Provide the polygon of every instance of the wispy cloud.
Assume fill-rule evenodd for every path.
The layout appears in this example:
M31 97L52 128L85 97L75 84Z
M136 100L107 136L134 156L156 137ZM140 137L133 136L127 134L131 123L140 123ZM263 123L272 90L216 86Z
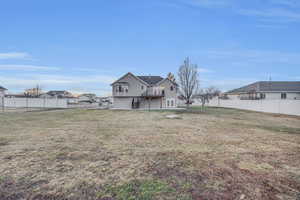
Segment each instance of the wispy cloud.
M298 0L269 0L271 4L272 3L273 4L286 6L291 7L295 7L300 6L300 1Z
M287 28L287 26L274 24L260 24L256 25L256 27L266 29L280 29Z
M15 71L57 71L61 69L58 67L41 66L33 65L22 65L0 64L0 70Z
M256 27L265 28L273 28L276 26L276 28L284 28L284 26L280 27L275 25L285 23L300 22L300 13L294 9L300 7L300 0L267 0L263 1L259 0L255 0L247 2L234 0L174 0L168 3L178 7L185 7L189 6L195 8L225 9L226 9L226 12L230 12L234 14L251 17L255 20L257 20L260 26ZM262 21L265 24L260 25Z
M29 59L31 57L30 54L29 54L25 52L9 52L7 53L0 53L0 60L11 59Z
M265 21L282 22L280 23L287 22L296 22L300 21L300 13L292 11L287 9L279 8L271 8L267 9L261 10L241 9L237 12L242 15L248 16L252 16L259 17L261 21Z
M110 88L109 84L115 81L117 78L112 76L100 75L77 76L63 75L55 75L33 74L23 74L25 75L17 76L13 75L9 76L0 76L0 85L2 85L9 89L10 92L11 90L16 91L23 91L24 89L33 87L38 84L42 86L45 89L49 90L58 88L63 89L84 88L84 91L107 90Z
M199 53L210 59L222 61L229 61L234 65L241 65L257 63L264 64L268 63L291 64L300 64L300 53L296 53L275 51L268 50L238 49L218 49L214 50L211 50Z
M184 1L180 1L183 3L194 6L209 7L222 7L231 5L235 2L232 0L186 0Z

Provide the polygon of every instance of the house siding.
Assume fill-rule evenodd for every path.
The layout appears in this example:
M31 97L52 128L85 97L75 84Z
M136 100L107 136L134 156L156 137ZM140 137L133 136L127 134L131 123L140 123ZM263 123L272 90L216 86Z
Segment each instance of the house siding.
M162 107L163 108L167 108L167 100L172 99L174 100L174 105L175 103L174 107L177 107L178 103L177 98L177 89L176 85L174 85L171 81L166 79L166 80L163 81L159 86L163 87L165 92L165 97L163 98ZM170 90L171 86L175 87L174 88L173 91Z
M132 107L132 99L134 98L124 97L114 97L113 101L114 107L114 108L119 109L131 109Z
M272 100L281 99L281 93L281 92L277 92L279 93L265 93L266 95L266 99ZM286 93L287 95L286 99L290 99L291 100L296 99L300 99L300 93L295 93L283 92L282 93Z
M114 97L122 96L135 97L141 96L141 94L145 91L146 91L147 86L140 81L136 78L134 77L130 74L128 74L128 75L119 80L118 82L113 84L112 89L112 93ZM115 86L119 84L119 82L124 82L128 83L128 90L127 94L126 92L120 93L116 92ZM142 91L141 87L144 86L144 88ZM121 85L123 84L121 83L120 83Z

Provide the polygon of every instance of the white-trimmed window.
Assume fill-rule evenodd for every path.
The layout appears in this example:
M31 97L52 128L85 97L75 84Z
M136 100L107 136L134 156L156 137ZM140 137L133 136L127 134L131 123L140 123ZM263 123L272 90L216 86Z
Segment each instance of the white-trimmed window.
M128 93L128 86L124 85L116 85L115 87L115 91L118 93L125 93L123 92Z

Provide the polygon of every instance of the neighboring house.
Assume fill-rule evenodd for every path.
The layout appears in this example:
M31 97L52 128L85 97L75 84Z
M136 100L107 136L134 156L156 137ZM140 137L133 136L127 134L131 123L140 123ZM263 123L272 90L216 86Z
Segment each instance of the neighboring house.
M300 81L259 81L261 82L256 82L252 84L236 89L226 92L223 96L224 99L231 99L250 100L254 100L267 99L271 100L282 99L292 99L294 100L299 99L300 101Z
M5 96L5 92L7 89L1 86L0 87L0 97L4 97Z
M152 109L173 108L177 107L177 97L178 85L173 81L168 78L163 78L159 76L136 76L129 72L115 82L111 84L112 88L113 100L113 104L114 108L123 109Z
M71 93L67 91L49 91L46 93L39 96L42 98L71 98L73 97Z
M87 102L91 103L96 102L96 95L94 94L83 94L79 96L78 99L79 102Z

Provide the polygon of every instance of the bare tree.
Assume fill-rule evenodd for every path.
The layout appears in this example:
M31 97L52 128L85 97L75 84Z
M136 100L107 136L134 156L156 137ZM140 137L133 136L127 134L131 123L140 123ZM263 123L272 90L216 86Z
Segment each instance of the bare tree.
M184 64L180 66L178 74L180 90L182 96L186 102L187 108L192 102L192 98L194 94L196 94L199 87L199 77L198 66L195 64L191 64L189 58L187 58L184 60Z
M215 97L220 95L221 91L215 87L213 86L210 87L204 90L203 89L199 91L199 93L194 97L200 99L202 108L203 111L204 109L204 107L206 103L210 103L208 102Z

